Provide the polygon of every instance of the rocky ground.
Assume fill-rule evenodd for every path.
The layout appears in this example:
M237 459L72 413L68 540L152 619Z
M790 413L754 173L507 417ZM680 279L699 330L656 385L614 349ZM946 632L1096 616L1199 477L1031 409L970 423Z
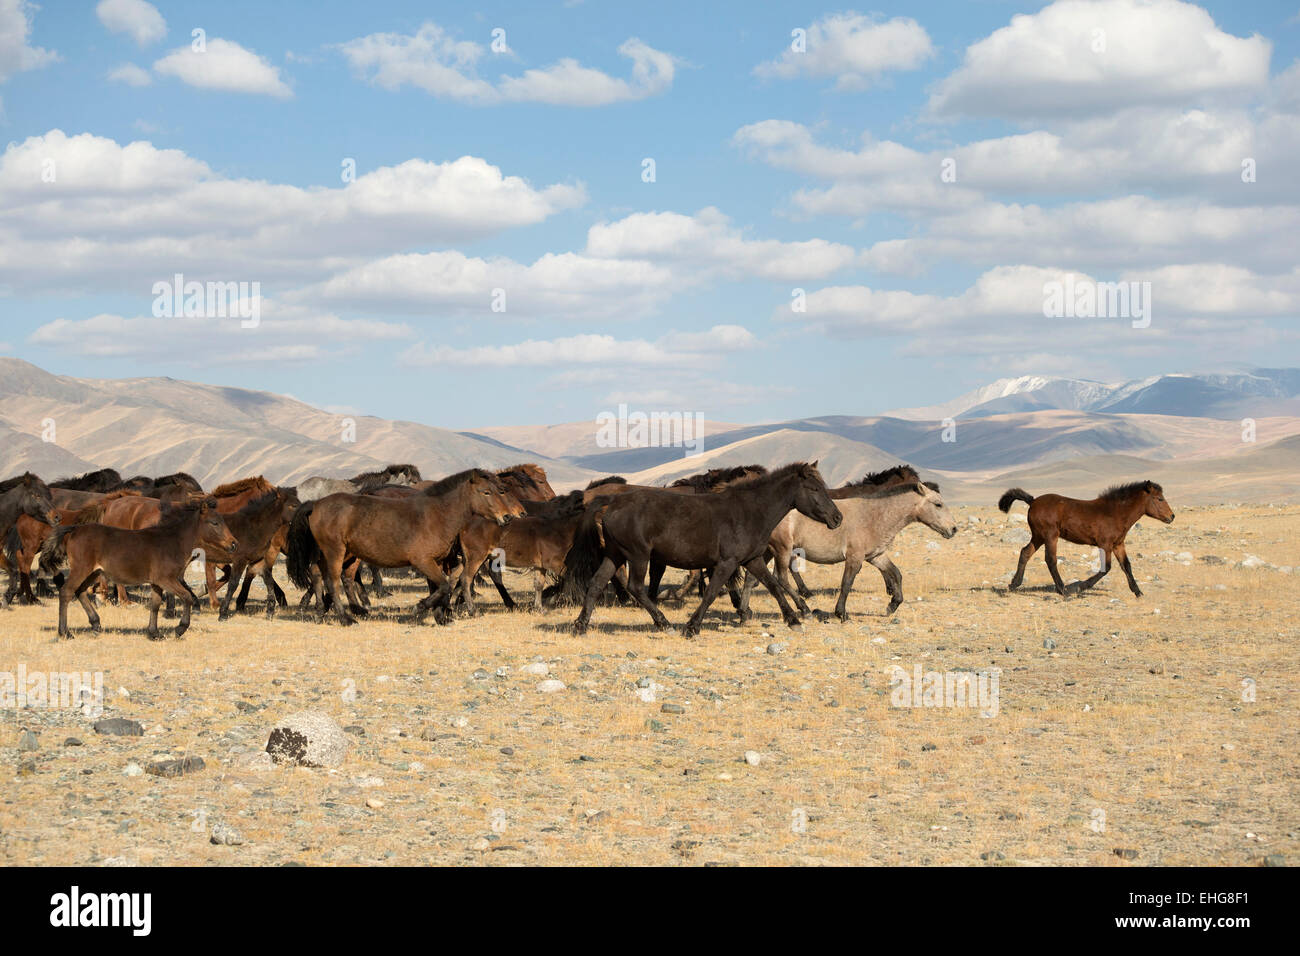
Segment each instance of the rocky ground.
M268 625L258 614L222 624L206 611L184 641L147 642L142 607L104 610L105 633L91 637L79 608L70 609L76 640L54 641L55 606L0 611L0 692L4 675L103 672L103 704L0 709L0 863L54 865L596 864L912 864L1273 865L1297 862L1300 796L1296 751L1300 659L1296 593L1300 507L1182 508L1173 527L1144 521L1130 536L1130 552L1146 597L1134 599L1117 571L1086 596L1061 600L1037 557L1019 594L1005 592L1026 524L988 508L960 508L962 531L949 542L914 526L895 542L908 602L889 620L879 576L868 566L858 578L847 624L813 620L789 631L763 596L756 623L737 627L717 604L699 640L652 633L640 609L598 608L588 637L568 634L572 611L508 613L486 592L481 616L442 627L412 624L402 613L421 593L408 579L372 620L348 631L291 613ZM999 672L995 706L897 706L899 676L919 668L945 676ZM273 729L301 711L318 712L344 732L331 766L277 765L265 751ZM813 569L814 608L833 608L838 570ZM1087 576L1091 551L1063 546L1066 579ZM670 619L683 621L691 608L668 608ZM530 597L527 579L507 579Z

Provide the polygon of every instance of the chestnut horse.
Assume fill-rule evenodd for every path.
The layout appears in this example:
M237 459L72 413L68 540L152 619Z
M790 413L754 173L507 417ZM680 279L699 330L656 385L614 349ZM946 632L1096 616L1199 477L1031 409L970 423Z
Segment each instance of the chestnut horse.
M0 541L7 542L21 517L27 516L50 525L57 525L60 520L56 513L51 491L40 478L30 472L0 482ZM17 590L18 577L22 570L21 557L14 551L12 559L6 554L5 561L10 580L4 603L8 603L10 594Z
M343 626L356 623L353 614L366 613L349 589L349 608L345 608L338 592L345 563L351 557L381 567L413 567L434 584L433 593L419 603L416 610L417 619L446 600L452 589L440 565L473 515L481 515L501 524L524 511L494 474L480 469L473 469L442 479L424 492L397 500L365 495L336 494L301 506L289 530L287 553L290 577L299 588L312 588L316 593L318 622L323 621L326 611L325 596L327 592Z
M579 554L570 564L575 570L595 565L580 614L573 625L576 634L587 631L594 603L621 564L628 564L628 590L661 630L670 626L645 587L645 577L652 563L711 572L703 599L683 629L683 636L694 637L710 604L740 566L752 572L773 594L791 628L801 623L763 559L772 531L790 510L796 510L835 529L843 519L830 497L815 463L793 463L769 474L743 480L715 494L678 494L666 489L634 489L598 502L585 521L572 551Z
M221 515L217 513L215 499L199 497L168 511L159 525L136 532L94 523L59 528L46 539L41 551L41 568L51 571L66 558L71 570L60 589L58 636L71 639L67 618L68 603L75 597L82 604L93 632L101 631L100 617L89 600L88 590L103 575L122 585L151 585L153 592L147 636L152 640L162 639L156 625L165 590L183 602L182 618L175 635L179 640L189 628L192 605L196 600L182 577L197 546L234 553L238 545Z
M1045 560L1058 594L1065 595L1068 591L1057 568L1057 544L1059 538L1071 543L1098 547L1103 553L1101 569L1086 580L1075 582L1069 587L1076 593L1089 589L1109 572L1113 555L1125 573L1130 589L1136 597L1142 596L1125 549L1125 538L1130 528L1142 517L1150 517L1168 524L1173 522L1175 516L1160 485L1148 480L1113 486L1094 499L1084 500L1049 494L1036 497L1019 488L1008 489L998 502L999 509L1006 514L1014 502L1020 500L1030 504L1027 517L1032 539L1021 551L1017 568L1008 589L1015 590L1021 585L1027 563L1040 546L1044 548Z

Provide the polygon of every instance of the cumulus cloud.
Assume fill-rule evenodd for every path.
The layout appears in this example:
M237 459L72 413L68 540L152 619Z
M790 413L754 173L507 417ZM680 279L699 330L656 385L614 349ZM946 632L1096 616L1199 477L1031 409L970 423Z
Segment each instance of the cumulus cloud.
M0 0L0 83L19 72L40 68L58 60L60 56L54 51L29 45L33 17L37 7L26 0Z
M165 20L155 6L143 0L102 0L96 7L96 16L109 32L128 34L142 47L162 39L167 31Z
M437 23L425 22L415 34L377 33L361 37L338 46L356 74L376 85L392 91L410 85L438 97L474 104L517 102L589 107L647 98L665 92L672 85L677 59L632 37L622 44L617 52L632 62L631 79L617 78L567 57L548 67L530 69L517 76L503 75L496 84L480 76L478 70L488 50L482 43L455 39Z
M885 22L851 12L829 15L815 22L807 29L805 50L788 49L777 59L760 64L754 71L760 77L789 79L802 75L835 77L837 88L848 90L862 89L870 85L884 72L916 69L935 53L926 29L911 18L897 17Z
M641 259L678 263L693 272L708 271L726 276L750 276L781 281L823 277L852 264L859 253L853 247L820 239L788 241L747 238L719 209L708 207L692 215L669 212L636 213L617 221L597 223L588 230L587 253L600 258Z
M539 221L586 201L581 186L557 185L538 188L470 155L442 163L417 159L358 173L356 180L335 188L305 188L263 181L227 179L184 152L139 141L124 145L107 138L54 130L9 146L0 157L0 281L18 288L77 290L137 288L176 271L208 273L204 277L293 282L316 281L342 269L403 248L478 238ZM54 161L55 182L41 181L45 160Z
M207 38L203 50L195 50L192 45L178 48L155 62L152 67L158 73L175 77L188 85L203 89L271 96L283 99L292 97L292 91L280 76L279 68L272 65L263 57L233 41L217 38Z
M1009 24L967 48L962 65L936 86L928 107L937 116L989 116L1024 119L1054 115L1094 115L1136 105L1200 105L1206 98L1237 98L1261 91L1267 84L1271 44L1262 36L1238 37L1221 30L1205 9L1179 0L1059 0L1032 15L1015 15Z

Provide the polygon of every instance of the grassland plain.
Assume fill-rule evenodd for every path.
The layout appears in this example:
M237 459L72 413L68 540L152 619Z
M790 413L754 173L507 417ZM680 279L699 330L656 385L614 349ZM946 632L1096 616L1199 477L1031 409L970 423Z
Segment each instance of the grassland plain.
M105 714L142 721L145 737L102 736L74 709L0 711L0 863L41 865L696 864L1254 865L1297 861L1300 791L1297 751L1300 609L1296 594L1300 507L1181 508L1172 527L1144 521L1130 535L1130 553L1146 596L1135 600L1117 570L1083 598L1058 598L1037 556L1020 593L1005 592L1025 528L1023 517L961 507L961 532L948 542L915 525L895 541L908 602L888 620L880 577L868 566L858 578L847 624L810 618L802 630L786 629L766 595L752 624L735 625L724 597L697 641L653 633L639 608L599 608L586 638L567 633L573 611L506 613L490 587L480 595L481 616L442 627L412 624L405 613L421 592L408 578L368 623L345 630L288 612L269 625L257 614L221 624L206 610L184 641L147 642L143 607L106 608L102 636L90 636L79 608L70 609L76 640L55 642L55 605L0 611L0 672L104 672ZM321 709L358 734L344 765L334 770L269 767L262 753L275 720L301 709ZM997 714L983 718L975 707L893 707L890 667L929 672L1000 670ZM178 779L130 774L161 757L201 756L207 769ZM813 607L832 608L839 568L812 568ZM1062 546L1066 580L1085 577L1093 550ZM213 845L209 833L221 823L239 831L241 846ZM18 750L22 729L36 733L39 751ZM564 691L538 692L545 679L561 680ZM528 596L527 578L506 578ZM542 662L547 676L522 670ZM668 608L675 623L690 611Z

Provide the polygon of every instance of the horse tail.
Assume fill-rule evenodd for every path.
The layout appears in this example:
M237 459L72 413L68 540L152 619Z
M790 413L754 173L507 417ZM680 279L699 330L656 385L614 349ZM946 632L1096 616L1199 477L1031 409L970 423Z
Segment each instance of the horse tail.
M9 565L17 571L19 570L19 554L22 550L21 536L18 531L17 522L10 529L5 538L3 548L3 554Z
M72 525L65 526L59 525L43 542L39 555L39 568L42 573L53 576L66 561L66 538L79 527Z
M604 558L604 534L602 520L605 508L588 509L575 532L573 544L565 556L564 567L554 591L557 601L567 604L581 605L585 599L588 588Z
M1002 512L1007 513L1013 503L1018 500L1031 505L1036 498L1019 488L1014 488L1006 491L1001 497L998 503L998 507Z
M293 583L300 588L306 590L312 587L312 567L317 564L322 556L322 552L310 526L310 519L315 509L315 502L308 502L300 507L295 514L289 526L285 548L285 554L288 573Z

